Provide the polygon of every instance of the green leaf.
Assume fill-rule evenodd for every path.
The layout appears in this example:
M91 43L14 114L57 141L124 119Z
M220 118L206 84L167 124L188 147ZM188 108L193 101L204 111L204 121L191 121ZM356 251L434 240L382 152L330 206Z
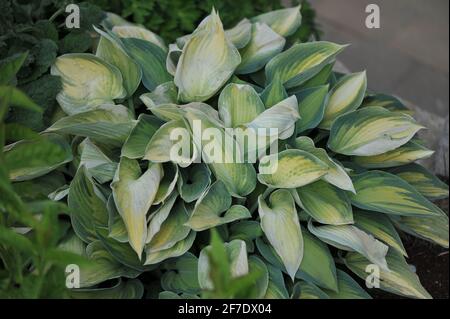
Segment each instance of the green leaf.
M353 223L353 214L350 200L345 192L324 181L318 181L298 188L296 189L299 200L299 205L315 220L323 224L338 225L345 225Z
M177 104L177 89L174 83L171 81L159 85L150 93L141 94L140 98L147 108L151 111L153 107L163 104Z
M222 90L219 98L218 105L219 114L224 123L225 127L230 127L234 128L252 121L265 110L264 104L254 89L249 85L245 85L230 83Z
M303 258L295 277L302 279L315 284L323 288L334 291L338 291L338 283L336 275L336 267L332 256L327 245L323 242L315 237L307 230L302 228L302 235L304 242L304 249Z
M302 299L306 300L325 299L329 299L329 296L323 291L318 287L312 283L305 281L299 281L293 288L292 300L293 299Z
M286 40L271 29L267 24L257 22L252 24L251 39L249 43L240 51L241 57L241 62L236 70L236 74L247 74L255 72L263 68L267 62L282 51L285 44Z
M123 86L122 76L119 69L114 66L91 54L81 54L66 54L58 57L51 68L51 74L57 76L61 77L63 84L63 89L57 96L58 101L65 113L72 115L92 110L102 104L113 103L114 99L124 98L127 94Z
M255 272L260 273L262 274L254 284L255 284L256 295L255 296L256 299L260 299L264 297L266 295L269 283L269 273L267 267L263 261L259 258L255 256L251 256L248 258L248 262L249 272L251 273Z
M301 133L307 130L312 129L317 127L322 120L324 115L325 109L328 102L328 85L321 85L323 86L314 87L303 90L297 93L296 96L299 102L298 109L299 107L300 118L297 124L297 133Z
M14 87L8 86L0 86L0 99L4 99L7 100L8 107L9 106L21 108L25 110L40 113L44 112L40 106L39 106L24 93L18 89Z
M236 197L245 196L251 193L254 189L256 185L256 173L253 166L250 163L236 162L236 158L241 160L241 155L237 149L232 145L227 145L235 143L221 143L227 138L232 138L232 136L227 136L228 133L218 125L217 120L213 119L205 113L191 107L185 108L186 113L185 116L193 128L193 121L200 120L201 126L201 135L207 128L216 128L220 133L220 138L215 138L202 148L202 161L208 163L217 180L222 181L225 185L230 194ZM206 150L208 145L208 149L214 150L214 159ZM220 161L215 160L219 157Z
M222 251L220 257L229 261L229 269L231 278L236 278L248 274L249 268L245 242L240 240L235 240L224 244L223 251L224 256L222 256ZM202 249L199 256L198 265L198 276L199 284L202 289L210 290L214 289L213 282L210 277L213 270L210 265L210 261L208 255L212 253L219 253L214 248L214 246L209 245Z
M372 299L370 295L362 288L359 285L354 279L342 270L337 270L338 286L338 291L331 291L325 290L325 293L332 299L350 299L354 300L359 299Z
M342 225L338 226L330 225L315 227L310 220L308 224L308 230L314 235L326 243L339 249L352 252L354 251L364 256L376 265L383 269L388 270L388 266L385 257L388 251L389 247L353 225Z
M179 90L179 99L186 102L199 101L205 101L215 94L221 87L232 75L236 68L240 64L241 59L238 51L226 37L219 17L214 9L211 14L202 21L182 49L182 53L177 66L175 77L175 83Z
M277 268L268 264L267 266L269 273L269 281L268 285L264 299L288 299L288 292L286 288L282 272Z
M27 58L28 56L28 52L24 52L26 53L18 53L5 59L1 61L0 66L0 85L6 85L10 83L13 79Z
M189 220L186 224L188 226L192 229L197 231L201 231L238 220L252 217L246 207L234 205L230 208L232 202L232 198L230 194L227 190L223 182L219 181L215 181L197 201Z
M278 76L287 89L292 88L300 85L310 79L315 75L326 65L333 61L336 55L340 53L346 46L343 46L328 42L322 42L317 42L296 44L287 50L279 54L269 61L265 69L266 83L270 83L277 76Z
M313 140L305 136L301 136L303 137L298 137L295 141L295 147L299 149L310 153L315 156L323 162L328 165L329 168L327 174L322 177L325 181L343 190L349 191L354 193L355 191L351 178L348 175L344 167L339 163L331 158L328 154L324 149L316 148Z
M449 218L445 213L439 216L427 217L423 218L412 216L402 216L398 218L393 219L397 227L401 230L409 234L431 242L439 245L445 248L449 249Z
M198 276L197 272L198 266L198 259L193 254L187 253L173 261L168 261L164 266L168 271L164 273L161 279L161 285L164 290L175 292L175 293L196 294L200 292L200 287L198 281Z
M397 112L403 114L411 115L412 116L414 112L406 107L400 99L396 97L384 94L370 94L365 97L362 107L371 107L375 106L378 107L382 107L392 112Z
M398 148L379 155L371 156L357 156L353 158L353 161L360 166L366 168L374 169L375 168L387 168L399 166L404 165L415 162L415 161L428 158L434 154L434 151L430 150L424 146L412 140Z
M196 237L196 232L191 231L185 239L178 242L172 247L167 249L154 252L146 252L146 256L145 265L153 265L161 262L167 259L172 258L178 257L184 255L192 246Z
M156 195L154 200L153 205L158 205L165 202L174 191L177 184L179 174L179 170L177 165L172 163L163 164L163 177L159 185L158 191Z
M57 121L45 131L88 137L95 141L103 144L117 147L121 147L128 137L135 124L131 114L128 109L121 105L100 105L97 109L64 117Z
M319 127L323 129L330 129L332 124L336 118L343 114L345 114L355 110L361 105L367 88L367 82L366 71L363 72L350 74L343 76L333 88L330 93L330 96L325 111L323 121L321 122Z
M237 49L241 49L247 46L251 39L252 35L252 25L248 19L244 18L237 24L232 28L225 31L225 33L226 37L230 40Z
M47 134L31 140L23 140L13 144L9 145L4 148L4 164L9 173L9 178L13 181L23 181L33 179L44 175L69 162L73 159L71 147L64 138L55 134Z
M271 194L269 200L271 208L269 207L261 196L258 198L258 209L261 222L261 227L265 235L276 252L283 262L289 275L293 280L302 260L304 252L304 248L302 234L295 206L294 200L288 190L278 190Z
M449 186L434 175L424 167L415 163L395 168L391 170L391 172L406 181L416 189L424 196L431 200L435 200L447 198L449 195Z
M172 76L166 71L166 59L167 53L157 45L148 41L136 38L122 38L123 47L128 55L139 65L142 71L142 83L149 91L153 91L158 85L171 81L172 81Z
M380 171L372 171L353 176L353 182L357 193L350 195L352 203L356 207L367 210L396 215L409 216L422 216L427 217L439 215L443 213L440 209L429 201L415 189L401 178L389 173Z
M407 264L403 256L395 250L390 250L386 257L390 271L380 270L380 289L383 290L406 297L424 299L430 299L432 298L428 292L422 286L417 275L412 271L410 265ZM365 257L356 253L349 253L345 259L345 263L349 269L362 279L365 280L368 274L366 271L367 267L371 264Z
M132 96L140 84L142 76L142 72L139 65L127 55L122 47L119 39L112 34L107 33L99 29L94 27L97 33L101 35L96 51L96 56L118 68L122 75L123 81L123 85L127 93L128 97Z
M119 212L123 219L127 230L130 244L140 259L146 240L147 234L146 215L155 198L162 175L162 170L160 164L150 164L147 170L142 174L141 169L137 161L122 157L111 186L115 202Z
M395 149L407 143L423 127L417 124L412 117L402 114L393 113L382 108L378 107L372 107L361 109L341 116L333 122L328 143L328 147L333 151L345 155L368 156L379 155Z
M108 212L106 208L106 200L88 173L87 168L81 165L70 185L68 197L68 203L72 225L75 232L84 242L89 243L97 239L96 230L97 226L103 226L108 224Z
M157 35L149 30L139 26L127 24L125 25L117 25L112 28L112 32L119 36L121 38L126 39L131 38L143 40L150 42L158 46L163 50L166 51L167 49L162 38Z
M255 23L256 22L264 23L268 25L276 32L282 36L285 37L289 36L296 32L299 27L300 27L302 19L300 12L301 5L296 7L277 10L262 14L252 18L251 22Z
M131 159L138 159L144 157L146 148L152 137L159 128L164 123L156 117L150 115L144 114L140 114L135 125L122 148L121 155Z
M107 156L104 153L100 148L87 138L78 146L81 150L80 162L79 166L84 166L89 172L91 176L95 179L101 184L111 181L113 178L118 164L114 162Z
M328 172L328 166L312 154L300 150L290 149L279 153L263 157L260 161L258 179L262 184L275 188L297 188L311 183L318 180ZM260 173L262 171L266 172L271 171L274 173L268 174Z
M180 169L180 176L178 180L177 188L181 198L187 203L191 203L199 198L211 184L211 173L207 165L201 163L193 165L187 168Z
M288 95L282 83L278 77L276 77L264 90L264 91L260 93L261 100L264 102L266 108L269 108L288 98Z
M354 214L355 222L355 226L377 238L398 251L407 257L407 253L404 247L400 237L393 225L388 216L379 213L357 210Z

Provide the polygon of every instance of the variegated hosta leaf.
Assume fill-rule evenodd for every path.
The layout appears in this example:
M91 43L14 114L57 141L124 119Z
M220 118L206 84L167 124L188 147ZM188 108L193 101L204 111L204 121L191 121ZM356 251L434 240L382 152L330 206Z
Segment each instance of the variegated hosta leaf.
M341 116L333 122L328 143L329 148L333 151L345 155L368 156L379 155L395 149L407 143L423 126L417 124L413 118L404 114L393 113L380 107L368 107Z
M297 188L311 183L316 181L326 174L329 170L327 165L313 155L304 151L293 149L289 149L276 154L265 156L260 160L258 179L262 184L275 188ZM261 173L262 170L266 171L272 171L273 173L269 174Z
M230 207L232 203L232 198L225 186L221 181L215 181L197 201L189 220L186 225L196 231L201 231L238 220L251 217L251 215L245 207L237 205Z
M200 287L198 281L198 258L191 253L187 253L173 261L169 261L162 266L169 271L163 274L161 278L161 285L164 290L171 291L177 293L192 294L196 294L200 292Z
M271 29L267 24L257 22L252 24L251 39L250 41L240 52L242 60L240 65L236 69L236 74L247 74L255 72L263 68L267 62L283 50L286 40Z
M166 60L166 68L169 73L173 76L175 76L177 65L182 53L182 49L180 49L176 43L173 43L169 45L168 52Z
M444 212L442 215L430 217L424 217L424 218L412 216L402 216L398 218L393 218L396 225L399 229L409 234L423 239L437 244L445 248L449 249L449 218Z
M246 246L245 242L241 240L233 240L228 243L224 243L226 251L230 264L230 269L232 278L236 278L248 274L249 268ZM199 284L202 289L210 290L214 288L212 283L210 279L210 268L209 259L208 255L211 249L211 246L207 246L202 249L199 256L198 265L198 276Z
M429 171L424 167L418 164L413 164L408 165L392 169L391 172L398 176L407 182L420 192L424 196L431 200L436 200L446 198L449 196L449 186Z
M121 17L121 16L111 12L105 12L105 17L102 22L101 25L108 29L112 29L115 26L117 26L134 25Z
M107 33L95 27L96 32L101 35L96 52L96 56L118 68L121 73L123 81L123 86L127 93L127 98L133 95L140 83L142 76L142 72L138 64L131 59L126 53L122 47L119 39L118 39L112 34Z
M128 137L135 124L132 116L128 109L121 105L102 105L93 110L64 117L57 121L45 131L88 137L96 142L117 147L121 147Z
M161 262L167 259L172 258L178 257L184 255L192 246L196 237L196 232L191 231L188 236L184 239L178 242L172 247L167 249L151 252L146 250L146 256L145 265L153 265Z
M230 144L234 143L224 143L225 139L234 138L231 136L227 136L228 133L221 128L216 121L200 110L192 108L185 108L186 113L185 115L191 126L194 127L194 121L199 120L201 127L198 133L203 135L204 131L209 128L215 128L220 134L220 138L213 137L207 144L202 146L202 157L204 162L208 163L217 180L222 181L225 185L230 194L236 197L245 196L251 193L254 189L256 185L256 173L252 164L243 162L237 162L236 159L242 160L242 156L239 149ZM214 158L211 158L211 150L213 150Z
M187 203L191 203L199 198L211 184L211 173L207 165L203 163L200 163L184 169L180 169L180 178L178 179L178 183L177 188L181 198Z
M407 164L414 162L418 160L427 158L433 155L434 151L430 150L424 146L418 143L412 140L398 148L379 155L371 156L358 156L353 158L353 161L357 164L362 167L369 168L386 168L399 166Z
M396 294L411 298L430 299L432 298L428 292L422 286L417 275L412 271L410 266L406 262L401 253L391 249L386 257L390 271L380 269L380 289ZM368 274L366 271L367 267L372 263L363 256L356 253L348 253L345 259L346 266L359 277L364 280L366 279Z
M148 41L136 38L123 38L122 41L124 50L140 67L142 71L142 83L148 90L152 91L159 85L173 80L173 77L168 72L166 68L166 62L167 52L157 45Z
M219 114L224 123L225 127L232 127L234 128L252 121L265 110L265 106L256 92L250 85L246 85L230 83L221 92L218 103Z
M303 90L296 94L296 96L299 102L299 112L301 117L297 123L297 133L301 133L307 130L317 127L322 120L324 115L325 110L328 100L328 85L321 85L323 86L314 87Z
M143 94L140 97L141 100L146 106L150 111L154 107L163 104L177 104L178 100L177 99L177 89L173 81L163 83L157 86L152 92Z
M75 232L84 242L89 243L97 239L96 230L96 226L103 226L108 224L108 212L106 208L106 200L89 175L85 167L81 166L78 170L74 178L71 183L68 198L68 203L72 226Z
M341 189L355 193L355 190L351 179L348 175L343 166L331 158L328 154L324 149L316 148L313 140L305 136L301 136L303 137L298 137L295 141L295 147L301 150L303 150L312 154L318 158L323 162L328 165L329 169L326 175L325 174L322 178L329 183Z
M327 245L315 237L308 231L302 228L302 235L304 242L304 252L302 261L299 269L296 275L296 277L313 283L323 288L334 291L338 291L338 286L335 263Z
M407 257L407 253L404 247L400 237L388 216L379 213L357 210L354 214L355 226L372 235L398 251Z
M157 130L163 125L163 121L153 116L145 114L140 114L138 118L137 122L135 126L130 133L121 150L121 155L131 159L139 159L144 157L147 146L150 140Z
M174 193L175 187L176 187L179 175L179 170L177 165L173 163L164 163L163 166L163 177L159 185L157 193L154 200L153 205L158 205L166 201L169 196Z
M137 161L122 157L111 187L113 191L114 200L118 210L123 219L127 229L130 244L140 259L143 251L147 235L147 230L146 215L153 201L158 190L158 186L162 177L162 170L160 164L150 164L147 170L142 174L141 169Z
M188 167L196 157L196 148L191 147L191 152L188 154L180 154L179 152L175 152L176 145L178 144L179 138L177 133L187 129L185 123L181 120L175 121L175 120L166 123L159 128L153 135L146 149L144 159L157 163L163 163L172 161L179 164L182 167ZM180 143L183 144L181 139Z
M372 262L382 268L387 270L388 266L385 258L389 248L388 246L377 240L371 235L368 234L353 225L342 225L338 226L330 225L315 227L311 221L308 224L309 231L324 242L342 250L349 251L354 251L359 253L364 256Z
M294 87L290 89L290 93L296 94L301 92L303 90L320 86L333 84L334 75L333 70L336 61L332 61L324 66L318 73L301 85L297 87Z
M113 103L114 99L124 98L127 93L123 86L122 76L120 70L114 66L91 54L79 53L59 56L51 68L51 74L62 78L63 89L57 96L57 100L64 112L71 115L92 110L102 104Z
M359 285L352 277L345 272L339 269L337 270L338 286L338 290L332 291L325 290L325 293L332 299L353 299L351 300L360 299L372 299L372 297L362 288Z
M396 97L384 94L370 94L365 97L362 107L371 107L375 106L378 107L382 107L392 112L397 112L403 114L407 114L413 116L414 112L406 107L400 99Z
M223 29L222 23L217 13L213 10L209 17L203 20L183 47L183 51L178 63L175 75L175 83L179 90L179 99L186 102L199 101L205 101L215 94L232 75L234 71L241 61L239 53L233 45L227 38Z
M94 241L87 246L86 251L87 256L91 262L88 265L80 267L80 287L83 288L93 286L104 281L122 277L136 278L141 272L127 267L118 262L103 246L100 241Z
M109 235L109 231L108 227L97 227L96 230L97 238L101 241L103 245L114 258L126 266L141 272L152 270L154 269L154 266L143 266L142 261L138 257L136 253L133 249L128 242L120 242Z
M279 78L280 77L276 77L264 90L264 91L260 93L261 100L263 101L266 108L269 108L288 98L288 94L282 83ZM298 101L298 96L297 99Z
M188 236L190 232L190 228L184 225L187 221L189 217L187 212L182 201L179 201L173 208L161 225L159 230L148 242L145 247L147 255L150 254L173 248L178 242L185 240Z
M259 129L263 129L265 131L272 128L277 130L278 138L281 139L287 139L294 133L296 121L300 118L298 111L298 104L295 96L291 96L266 110L260 114L250 122L245 124L246 127L251 129L259 135Z
M277 10L262 14L252 18L251 22L255 23L256 22L264 23L268 25L276 32L281 36L286 37L292 35L301 26L301 21L300 6L296 6L296 7Z
M299 205L315 220L323 224L338 225L353 224L353 216L351 203L345 192L324 181L318 181L298 188L296 189L300 201Z
M125 282L119 279L116 285L108 288L72 289L70 291L70 297L74 299L142 299L144 292L144 287L142 283L137 279L133 279Z
M79 166L84 166L89 172L91 176L95 179L101 184L111 181L113 178L117 167L117 163L113 162L102 150L89 139L87 137L79 146L81 153L80 162Z
M3 150L4 161L2 164L8 171L7 175L11 181L27 181L44 175L73 160L72 151L69 144L64 137L56 134L45 134L29 140L25 139L15 143L6 146Z
M253 241L257 238L263 235L263 233L259 222L251 220L245 220L237 223L233 223L229 228L229 234L230 232L229 239L231 240L236 239L240 239L245 241L247 245L247 250L253 252L254 250L254 245Z
M361 105L367 88L367 81L366 72L364 72L349 74L341 78L337 84L333 88L330 93L330 96L325 111L323 119L319 127L323 129L330 129L332 124L336 118L343 114L345 114L355 110Z
M266 295L269 283L269 274L268 269L265 263L259 258L255 256L250 256L248 259L248 265L250 273L256 272L260 273L260 277L256 280L255 284L256 288L255 287L256 294L253 298L260 299Z
M372 171L353 176L353 182L357 193L351 195L351 200L353 205L359 208L367 210L396 215L409 216L420 216L427 217L444 214L441 210L428 200L409 184L400 178L390 173L379 171Z
M266 203L264 199L260 196L258 200L258 209L261 222L261 227L265 235L276 252L283 262L290 277L294 280L295 275L301 264L304 252L303 238L295 206L294 200L288 190L278 190L271 194L269 198L270 208Z
M118 211L112 194L108 198L106 206L109 214L108 221L108 226L109 236L115 240L121 243L128 243L128 235L126 227L123 220Z
M111 31L116 34L121 38L134 38L144 40L152 43L158 46L163 50L167 50L163 39L154 33L142 27L133 25L122 25L118 26L114 26Z
M277 268L267 263L267 267L269 272L269 281L268 285L264 299L288 299L288 292L286 288L282 272Z
M306 281L299 281L293 288L292 300L293 299L303 299L307 300L322 299L329 299L329 296L314 284Z
M159 206L157 210L151 213L151 214L148 218L149 221L147 230L146 243L149 243L153 238L160 230L163 223L165 222L173 208L175 204L178 194L174 193L166 202ZM184 206L178 205L177 207L177 211L186 211Z
M286 88L292 88L300 85L314 76L327 64L334 60L335 56L341 52L346 47L329 42L320 42L303 43L294 45L287 50L279 54L269 61L265 69L266 79L266 83L270 83L278 75Z
M252 26L251 22L247 19L245 18L232 28L228 30L225 31L225 33L226 37L230 40L237 49L241 49L248 45L249 41L251 40L252 34Z

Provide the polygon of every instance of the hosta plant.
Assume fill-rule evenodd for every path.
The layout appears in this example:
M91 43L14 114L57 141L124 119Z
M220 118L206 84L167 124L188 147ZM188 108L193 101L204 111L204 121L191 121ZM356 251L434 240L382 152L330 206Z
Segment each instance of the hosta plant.
M225 29L215 9L199 25L195 31L170 44L151 31L109 15L101 26L94 27L100 39L93 53L60 55L52 67L52 75L61 77L63 88L56 98L65 115L40 134L44 139L60 139L71 155L58 161L32 162L35 140L26 139L4 147L4 157L13 159L24 153L31 160L21 166L9 161L8 174L13 183L34 182L55 172L63 173L67 183L51 191L50 199L68 203L71 226L58 248L86 258L89 262L80 266L79 288L69 290L69 296L76 298L292 298L370 298L371 290L362 288L368 274L378 274L380 289L410 298L430 298L407 261L399 230L448 248L448 216L431 201L448 196L448 187L415 161L432 155L416 134L423 128L397 98L368 92L366 73L341 74L333 72L334 60L347 46L328 42L308 42L287 46L289 38L301 25L300 10L296 7L271 12L243 20L231 29ZM188 152L175 152L180 132L189 132ZM247 134L247 140L235 140L229 129L239 129ZM253 147L247 141L255 135L261 143ZM199 135L208 137L204 144L194 138ZM232 139L231 146L223 141Z

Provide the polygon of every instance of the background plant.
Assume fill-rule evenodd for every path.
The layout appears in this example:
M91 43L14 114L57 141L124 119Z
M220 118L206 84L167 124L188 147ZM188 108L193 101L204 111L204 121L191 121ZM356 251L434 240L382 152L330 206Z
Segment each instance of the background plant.
M365 71L346 75L332 72L335 59L346 46L328 42L293 43L301 21L298 7L257 16L225 30L215 9L193 32L168 45L156 34L111 15L93 30L101 37L94 53L68 54L57 57L50 74L61 77L63 88L57 95L58 103L65 114L34 139L33 135L12 139L2 154L7 172L5 185L29 184L29 191L38 190L55 201L67 203L72 230L52 241L54 248L68 254L64 262L79 263L75 256L84 257L90 262L81 265L81 288L64 291L72 298L218 298L371 298L353 277L366 278L366 265L375 263L382 271L381 289L407 297L431 298L405 260L406 254L397 230L401 230L448 248L448 216L430 201L448 196L448 187L415 162L432 154L416 136L422 128L398 100L390 96L368 93ZM223 132L226 127L274 127L279 129L279 169L272 174L262 174L258 164L187 163L170 158L170 131L179 127L191 129L193 120L202 120L203 129L213 127ZM39 157L43 142L59 146L54 157ZM50 189L41 188L38 180L55 175L64 176ZM14 233L15 222L5 224L1 235ZM2 214L10 216L10 208L3 203ZM226 155L230 151L217 144L218 150ZM13 103L3 97L5 108ZM192 156L199 150L192 144ZM8 277L13 268L4 269ZM196 153L205 159L208 153Z

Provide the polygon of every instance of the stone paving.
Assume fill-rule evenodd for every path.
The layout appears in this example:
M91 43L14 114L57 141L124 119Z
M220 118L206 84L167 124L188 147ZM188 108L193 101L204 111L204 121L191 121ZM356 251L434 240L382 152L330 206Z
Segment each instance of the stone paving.
M323 40L352 44L339 57L340 61L353 72L367 70L369 88L373 90L396 95L410 102L417 111L419 121L431 128L425 137L438 152L432 161L428 163L437 173L448 176L448 127L449 105L449 0L310 0L317 13L317 20L324 32ZM380 7L381 29L368 29L365 25L367 14L364 10L368 4L376 4Z

